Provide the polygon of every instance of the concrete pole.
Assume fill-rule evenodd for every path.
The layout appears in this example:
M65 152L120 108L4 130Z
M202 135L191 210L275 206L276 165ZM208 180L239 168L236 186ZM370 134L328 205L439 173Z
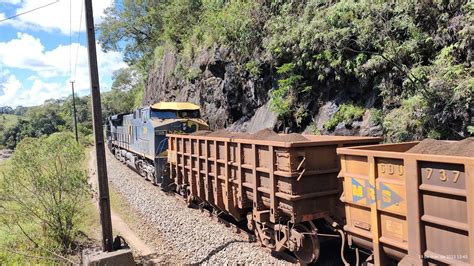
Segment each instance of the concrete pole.
M103 131L101 106L99 81L97 61L96 46L94 24L92 2L92 0L85 0L85 7L86 25L88 45L88 50L89 66L91 86L91 93L93 117L93 125L95 137L96 158L97 166L97 171L99 191L99 201L101 225L102 226L103 248L104 252L108 252L113 251L113 245L112 228L110 206L107 171L106 165L105 148Z
M71 81L72 90L72 94L73 110L74 124L75 138L78 143L79 141L78 137L77 120L76 110L75 99L74 82L75 81Z

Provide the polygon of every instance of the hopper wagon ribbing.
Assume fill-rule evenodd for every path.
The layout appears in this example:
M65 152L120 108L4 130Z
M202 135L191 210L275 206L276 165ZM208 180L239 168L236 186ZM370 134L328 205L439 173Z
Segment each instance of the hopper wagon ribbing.
M317 259L319 252L319 242L316 236L320 220L331 226L334 221L340 224L344 223L344 210L339 198L342 192L342 185L337 176L340 170L340 164L335 149L339 147L379 143L382 139L367 137L305 136L306 140L300 141L285 141L285 136L280 134L279 141L245 138L219 136L168 134L169 142L168 160L170 164L170 187L190 200L207 204L235 218L237 221L247 219L249 229L253 231L262 244L275 251L290 250L303 262L311 262Z
M341 157L341 176L344 180L344 194L343 199L347 221L344 227L350 244L371 250L376 265L384 265L388 259L400 260L403 265L473 265L474 261L474 200L474 157L410 153L409 150L419 143L417 141L407 143L375 145L337 149L338 153Z

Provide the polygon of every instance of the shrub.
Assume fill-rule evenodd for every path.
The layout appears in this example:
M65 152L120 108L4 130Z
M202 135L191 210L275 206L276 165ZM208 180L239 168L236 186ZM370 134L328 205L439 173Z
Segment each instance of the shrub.
M382 110L374 108L370 109L371 118L371 122L376 125L382 124L383 120L383 114Z
M402 101L402 105L401 106L390 111L385 117L383 122L383 126L387 140L392 142L416 140L422 138L424 134L424 126L427 121L426 108L427 110L427 103L421 96L417 95Z
M340 123L344 122L346 123L361 119L365 113L365 109L361 107L353 105L354 104L344 104L340 105L339 109L330 120L326 121L323 125L323 129L324 128L328 130L334 130L336 126Z
M71 133L55 133L48 137L34 138L26 138L19 143L0 182L0 217L2 222L12 228L20 229L26 238L30 240L35 247L41 250L52 250L62 252L68 252L73 248L79 232L77 227L82 217L82 209L89 197L89 187L87 183L87 176L84 166L84 149L75 140ZM31 228L27 232L22 228Z
M306 109L305 108L301 106L296 111L294 115L295 119L295 121L298 127L301 127L303 123L306 119L308 117L308 113Z
M315 121L311 122L305 131L309 133L310 134L317 135L321 135L321 133L317 126L315 122L313 122Z
M275 89L270 92L271 100L270 104L271 108L272 111L276 113L279 118L282 119L286 118L291 114L290 105L289 89L286 87L281 87L276 89Z
M195 67L191 67L186 71L185 78L189 81L193 81L198 78L201 73L202 73L200 69Z
M260 63L257 60L253 59L249 61L245 64L245 69L254 77L259 77L261 73L260 67Z

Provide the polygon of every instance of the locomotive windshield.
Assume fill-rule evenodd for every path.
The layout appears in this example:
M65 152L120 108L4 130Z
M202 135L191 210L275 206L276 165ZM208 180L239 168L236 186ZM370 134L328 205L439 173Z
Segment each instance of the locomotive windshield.
M178 110L180 111L174 110L151 110L150 115L151 118L166 119L187 118L200 118L199 110Z

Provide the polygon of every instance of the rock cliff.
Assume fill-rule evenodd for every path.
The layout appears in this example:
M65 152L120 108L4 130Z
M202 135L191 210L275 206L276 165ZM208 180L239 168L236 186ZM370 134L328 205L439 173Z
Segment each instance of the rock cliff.
M149 73L143 104L148 104L159 101L189 101L200 105L203 118L208 121L212 129L226 128L237 122L241 124L251 119L259 108L263 106L268 100L268 92L271 87L271 80L268 74L258 78L250 78L246 72L239 69L230 58L230 52L224 48L217 48L213 50L204 52L191 63L191 68L197 73L191 73L195 76L190 77L190 73L184 73L180 70L183 63L174 52L166 52L161 61ZM235 127L235 131L241 129Z
M185 62L173 52L167 51L160 60L149 72L143 103L145 105L161 101L185 101L192 102L201 106L201 114L213 130L225 128L229 131L255 132L265 128L270 128L278 131L301 131L308 134L365 135L381 136L382 132L381 127L371 122L370 112L366 112L362 118L357 121L341 123L331 132L324 130L323 124L330 119L338 110L338 103L345 97L339 95L336 100L330 99L310 98L302 100L301 106L307 106L309 115L302 129L285 128L271 109L269 99L269 92L277 82L269 68L262 67L263 70L258 77L253 76L233 60L233 55L228 49L221 47L203 52L191 62ZM369 99L367 103L368 109L374 105ZM193 72L187 71L182 69L191 69Z

